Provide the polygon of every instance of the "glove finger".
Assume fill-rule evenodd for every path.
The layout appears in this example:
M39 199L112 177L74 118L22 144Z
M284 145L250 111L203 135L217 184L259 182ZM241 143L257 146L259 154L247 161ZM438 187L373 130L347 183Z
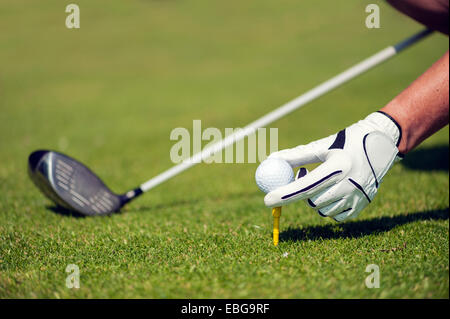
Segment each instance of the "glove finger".
M338 155L332 156L325 162L301 178L287 185L280 187L266 195L264 199L265 205L269 207L281 206L291 202L307 198L312 196L335 184L341 180L349 170L350 165L344 153L338 153L343 156Z
M318 192L313 196L305 200L306 202L311 208L316 209L317 207L315 200L315 198L317 198L328 192L331 188L336 187L336 185L335 185L328 187L324 189L319 192ZM338 199L337 197L336 200Z
M343 183L341 182L328 188L321 192L316 194L313 196L307 199L308 204L313 208L320 209L352 193L355 189L348 183Z
M316 209L319 215L323 217L332 217L342 213L344 213L352 209L351 202L347 201L347 198L342 198L319 209Z
M355 194L347 199L347 202L351 203L350 206L352 209L340 212L333 217L336 221L340 222L356 218L360 213L368 204L368 202L359 195Z
M308 164L323 162L324 158L329 146L330 146L335 138L334 136L330 136L317 141L315 141L305 145L301 145L294 148L282 150L274 153L270 154L268 158L279 158L284 160L288 162L293 168Z
M354 212L354 208L351 208L347 209L338 214L336 214L333 218L335 221L340 222L345 221L345 220L354 218L357 216L353 216Z

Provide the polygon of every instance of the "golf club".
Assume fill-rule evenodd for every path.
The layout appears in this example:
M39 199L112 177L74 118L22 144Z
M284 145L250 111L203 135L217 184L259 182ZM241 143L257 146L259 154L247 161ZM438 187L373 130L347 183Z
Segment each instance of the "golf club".
M126 204L152 188L175 176L205 159L253 133L260 127L264 127L325 94L387 60L432 33L431 30L426 29L393 46L388 47L316 87L258 119L235 133L228 136L219 142L206 148L179 164L152 178L135 189L131 190L124 194L115 194L86 166L72 158L58 152L46 150L39 150L30 154L28 161L28 170L30 178L41 191L50 199L60 206L84 215L106 215L118 211Z

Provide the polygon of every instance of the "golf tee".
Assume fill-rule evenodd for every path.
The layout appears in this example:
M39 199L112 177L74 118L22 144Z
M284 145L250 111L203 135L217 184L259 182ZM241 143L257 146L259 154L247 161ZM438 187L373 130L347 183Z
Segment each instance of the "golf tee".
M273 225L273 240L274 246L277 246L279 241L279 221L281 214L281 207L274 207L273 209L272 207Z

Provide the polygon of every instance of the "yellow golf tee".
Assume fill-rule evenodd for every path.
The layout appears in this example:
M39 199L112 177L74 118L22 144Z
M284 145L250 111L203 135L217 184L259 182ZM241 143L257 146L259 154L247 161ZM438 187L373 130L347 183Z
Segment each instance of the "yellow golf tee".
M273 221L273 242L275 246L277 246L279 241L279 221L281 214L281 207L275 207L272 209Z

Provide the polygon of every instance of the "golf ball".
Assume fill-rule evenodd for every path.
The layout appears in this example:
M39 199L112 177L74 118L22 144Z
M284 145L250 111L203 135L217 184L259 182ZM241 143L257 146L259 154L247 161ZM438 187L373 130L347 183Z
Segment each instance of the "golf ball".
M268 193L273 190L280 187L288 184L294 181L294 173L291 167L288 162L282 159L274 158L270 158L263 161L258 167L255 174L255 179L258 186L264 193Z

